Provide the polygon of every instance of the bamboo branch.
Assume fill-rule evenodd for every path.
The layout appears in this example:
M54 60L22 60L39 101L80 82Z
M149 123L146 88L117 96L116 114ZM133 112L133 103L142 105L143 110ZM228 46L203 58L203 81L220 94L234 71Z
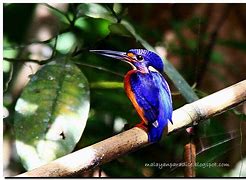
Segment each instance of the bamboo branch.
M148 137L146 132L136 127L134 128L92 145L67 155L35 169L17 176L18 177L58 177L75 176L92 169L127 153L131 152L148 145ZM187 104L173 112L173 125L169 123L167 129L167 134L171 133L189 126L196 121L196 123L221 113L229 109L238 105L246 100L246 79L240 82L206 97L189 104Z
M184 147L184 162L188 163L187 164L184 168L184 177L195 177L196 175L195 169L196 157L196 147L194 143L194 141L190 141L192 142L186 144Z

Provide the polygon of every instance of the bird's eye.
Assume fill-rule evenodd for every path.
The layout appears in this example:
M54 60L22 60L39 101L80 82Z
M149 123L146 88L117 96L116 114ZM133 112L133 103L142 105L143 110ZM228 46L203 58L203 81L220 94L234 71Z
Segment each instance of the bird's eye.
M136 56L137 60L143 60L143 57L140 55L138 55Z

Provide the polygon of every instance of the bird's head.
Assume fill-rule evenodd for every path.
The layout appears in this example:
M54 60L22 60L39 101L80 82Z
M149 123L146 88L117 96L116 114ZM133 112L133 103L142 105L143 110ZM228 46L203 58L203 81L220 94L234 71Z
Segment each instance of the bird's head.
M121 60L130 64L133 68L143 72L147 72L151 71L156 70L161 73L163 72L163 68L164 66L162 61L160 57L155 53L151 51L144 49L131 49L127 52L123 52L107 50L91 50L89 51L94 52L101 55L117 59Z

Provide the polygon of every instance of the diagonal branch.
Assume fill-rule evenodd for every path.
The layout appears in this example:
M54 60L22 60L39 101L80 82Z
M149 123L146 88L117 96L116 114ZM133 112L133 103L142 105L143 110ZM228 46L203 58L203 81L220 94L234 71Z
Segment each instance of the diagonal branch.
M60 158L40 167L25 173L18 175L18 177L58 177L75 176L83 172L85 172L119 157L127 153L131 152L148 145L148 137L145 131L135 127L134 128L102 141L82 149ZM173 125L169 123L166 130L167 134L171 133L189 126L194 123L198 123L201 121L221 113L246 101L246 80L245 80L201 99L189 104L187 104L173 112Z

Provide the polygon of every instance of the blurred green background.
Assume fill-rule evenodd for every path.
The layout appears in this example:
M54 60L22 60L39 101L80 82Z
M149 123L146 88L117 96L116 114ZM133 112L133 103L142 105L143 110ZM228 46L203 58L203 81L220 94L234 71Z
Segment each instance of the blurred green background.
M245 79L246 59L246 34L245 30L246 16L246 4L240 4L51 4L3 4L3 56L10 59L3 60L3 93L4 116L3 122L4 144L3 158L4 162L4 176L14 176L25 171L16 153L14 142L14 109L16 102L29 79L40 67L37 63L28 62L28 59L45 60L52 61L53 58L69 57L81 70L89 81L90 91L90 112L86 127L81 138L74 151L108 138L133 126L139 122L139 118L123 90L123 76L130 68L127 64L111 59L95 55L88 52L89 49L106 49L124 51L134 48L144 48L147 42L161 55L171 63L193 89L196 94L200 98ZM245 157L246 153L245 132L245 114L246 109L244 105L213 118L207 123L199 124L195 140L197 147L197 163L224 163L226 167L196 167L197 177L245 176L246 168ZM148 167L145 163L176 163L183 162L183 147L190 139L184 130L164 138L159 142L119 158L85 174L80 176L91 176L126 177L183 177L183 167ZM166 76L173 94L173 104L174 110L192 100L184 98L178 91L173 82ZM135 31L130 31L125 27L123 22L128 22Z

